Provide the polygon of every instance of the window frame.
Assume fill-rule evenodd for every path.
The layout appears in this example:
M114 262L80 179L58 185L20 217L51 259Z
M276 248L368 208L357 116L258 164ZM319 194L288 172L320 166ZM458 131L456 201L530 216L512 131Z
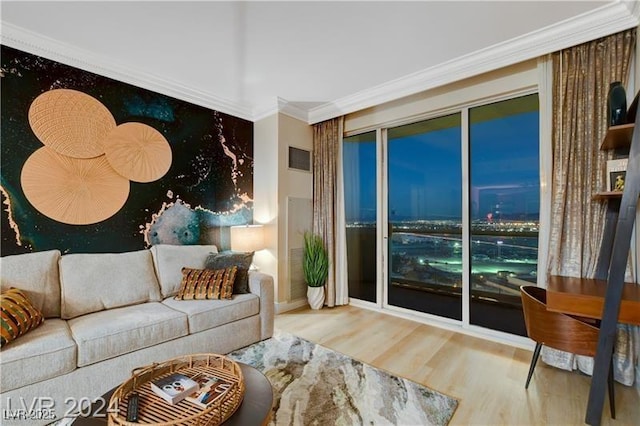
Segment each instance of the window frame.
M551 143L552 79L550 61L547 57L517 65L418 94L350 115L345 117L345 136L351 136L375 130L377 135L377 185L378 189L377 198L377 294L376 303L365 302L350 298L350 304L383 311L391 314L521 347L530 348L531 344L528 339L500 331L490 330L470 323L470 261L463 262L462 321L439 317L389 305L387 300L388 272L388 216L387 137L387 129L459 112L461 116L462 182L463 229L462 240L463 259L470 259L469 194L470 190L469 163L469 109L475 107L537 93L539 100L540 209L538 247L538 286L546 287L546 268L548 249L551 202L552 147Z

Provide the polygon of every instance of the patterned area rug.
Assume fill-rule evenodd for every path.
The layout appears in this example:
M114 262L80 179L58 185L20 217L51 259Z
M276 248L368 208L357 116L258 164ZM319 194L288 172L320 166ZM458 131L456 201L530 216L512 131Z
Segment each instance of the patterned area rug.
M274 406L270 425L447 425L457 407L458 401L409 380L395 376L332 350L284 332L276 330L272 338L233 352L229 356L238 361L251 365L264 373L271 383L274 390Z

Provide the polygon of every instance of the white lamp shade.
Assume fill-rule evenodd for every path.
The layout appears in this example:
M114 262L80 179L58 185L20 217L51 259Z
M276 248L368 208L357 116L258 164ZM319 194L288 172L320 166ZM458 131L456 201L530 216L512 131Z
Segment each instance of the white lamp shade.
M262 250L265 246L263 225L244 225L240 226L234 226L230 227L230 234L231 250L238 252L252 252Z

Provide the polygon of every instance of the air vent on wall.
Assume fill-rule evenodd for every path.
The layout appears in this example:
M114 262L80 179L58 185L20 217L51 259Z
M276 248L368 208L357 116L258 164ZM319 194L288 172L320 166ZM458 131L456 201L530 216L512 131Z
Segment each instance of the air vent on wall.
M293 147L290 146L288 158L289 162L289 168L304 171L311 172L311 153L310 151Z

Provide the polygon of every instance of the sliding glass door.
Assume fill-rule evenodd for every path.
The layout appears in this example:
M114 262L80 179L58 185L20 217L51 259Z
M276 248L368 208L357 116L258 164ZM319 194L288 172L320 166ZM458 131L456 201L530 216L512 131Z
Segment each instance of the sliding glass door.
M393 128L388 130L388 257L388 304L394 306L454 319L462 319L461 293L462 287L462 253L461 234L462 230L461 159L461 122L460 113Z
M526 336L519 289L521 285L535 284L537 280L538 234L540 203L539 110L537 93L526 96L469 109L470 216L471 280L470 324Z
M350 298L376 303L383 309L409 310L461 322L462 326L476 326L526 336L519 291L519 286L537 282L540 196L539 114L538 94L531 94L487 104L460 108L459 112L345 138L343 147L347 228L347 243Z

